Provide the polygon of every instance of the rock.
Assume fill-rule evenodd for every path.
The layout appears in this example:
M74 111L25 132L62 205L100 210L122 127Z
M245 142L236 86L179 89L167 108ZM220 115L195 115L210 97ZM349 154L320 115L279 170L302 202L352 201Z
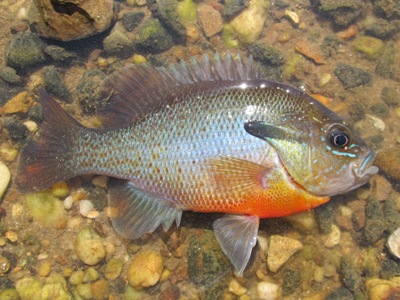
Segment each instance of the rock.
M370 107L371 111L376 115L382 118L386 118L389 116L390 112L390 108L384 103L376 103Z
M400 296L400 277L395 277L390 280L385 280L377 278L371 278L367 280L365 284L367 291L369 299L398 299Z
M154 5L151 5L150 8L153 13L168 30L178 41L183 42L185 39L186 31L186 27L191 23L195 22L196 18L196 11L197 5L194 1L190 0L175 1L173 0L157 0L159 1L154 1Z
M9 169L8 168L4 163L0 161L0 200L1 200L9 184L11 178L11 174Z
M385 78L392 79L400 83L400 51L399 49L400 45L399 41L396 43L388 43L384 51L377 61L376 69L375 70L377 74Z
M303 244L299 241L289 238L277 235L273 235L270 239L270 243L268 251L267 262L268 267L270 271L275 273L278 269L286 263L295 253L303 248Z
M374 19L371 23L367 24L365 28L364 29L365 34L378 38L383 39L389 39L395 34L400 31L400 21L397 20L389 21L382 19Z
M70 52L59 46L53 45L48 45L44 50L45 53L50 56L53 61L63 63L69 63L78 58L78 56L74 53Z
M59 182L52 185L51 190L52 195L58 198L63 198L67 197L70 192L68 185L66 182Z
M372 37L368 36L363 36L356 38L353 42L353 46L355 50L362 53L369 59L375 59L379 57L382 53L384 49L384 45L383 41L377 38Z
M34 105L29 109L28 114L29 119L36 122L41 122L42 120L42 112L41 105Z
M15 285L17 291L21 299L42 299L42 285L40 281L32 277L26 277L17 281Z
M345 286L346 287L354 294L354 293L359 291L362 287L362 278L359 270L356 269L353 264L351 258L347 257L343 257L341 261L339 271L341 275L341 280Z
M398 107L400 103L400 93L396 90L393 88L387 86L383 88L381 92L381 98L383 102L392 107Z
M160 300L176 300L180 299L180 291L179 287L175 285L171 285L161 292L159 299Z
M0 292L0 299L9 300L19 300L21 299L19 294L18 294L17 290L13 289L9 288L11 289L5 289Z
M78 285L84 282L83 281L84 274L83 270L79 270L72 273L72 274L69 279L69 282L73 285Z
M324 299L326 300L354 300L354 298L352 294L348 289L342 287L340 288L335 290Z
M165 29L157 19L151 18L145 21L141 28L139 32L139 36L137 41L139 46L152 53L159 53L169 49L173 46L173 40L171 36Z
M12 68L18 69L26 69L37 66L45 61L45 56L43 50L44 44L40 39L37 34L32 33L28 32L22 32L15 35L11 40L6 47L5 52L5 61L6 65Z
M109 299L110 296L109 285L107 281L104 279L102 278L91 284L91 289L92 295L94 300L105 300Z
M200 25L206 37L211 37L217 34L222 30L223 26L223 21L221 16L219 12L211 6L206 4L200 4L197 9L197 18Z
M384 16L388 19L399 19L400 17L400 8L398 4L398 1L394 0L378 0L373 2L374 6L378 13L382 14Z
M283 296L286 296L291 294L300 286L301 282L301 274L299 270L287 268L283 270L283 275L282 290Z
M366 245L371 245L378 241L383 235L386 228L386 223L384 217L383 212L380 206L380 203L375 199L377 198L370 197L367 202L365 209L366 217L366 222L365 227L363 230L363 239Z
M63 41L68 41L80 39L100 33L108 29L113 18L113 7L114 1L110 0L93 1L91 0L77 0L68 2L62 1L40 0L34 2L38 11L38 20L31 20L33 23L37 23L37 30L40 35L47 38L51 38Z
M245 294L247 290L247 289L242 286L237 280L234 279L230 281L229 286L229 292L233 293L234 295L241 296Z
M127 36L125 29L117 24L110 34L103 40L103 45L104 49L107 53L111 55L115 55L123 57L127 57L131 55L134 51L135 47L133 42L130 37Z
M391 254L395 257L399 259L400 257L400 226L399 228L392 232L387 241L387 246Z
M26 120L28 121L23 122L23 126L24 124L25 126L30 133L34 133L37 132L38 128L38 126L36 122L30 120Z
M378 175L373 177L370 181L371 187L372 192L374 196L379 201L387 200L392 191L392 187L390 182L384 177L380 175Z
M113 280L117 279L120 275L122 271L123 265L123 261L119 259L115 258L110 258L112 259L108 260L105 266L104 273L105 278L109 280Z
M347 26L359 19L363 13L364 3L360 0L341 0L339 1L335 0L312 0L311 3L316 10L321 14L330 17L336 25L343 27Z
M25 205L28 210L34 219L41 224L47 226L56 226L65 218L65 214L63 206L61 201L50 193L45 191L25 195Z
M9 260L4 256L0 255L0 275L2 276L7 273L10 269L11 268L11 264Z
M125 13L122 18L122 23L125 29L130 32L134 30L142 21L145 15L143 12L127 12L129 13Z
M17 74L15 69L6 66L2 66L1 68L0 66L0 78L6 82L10 84L18 85L22 85L23 83L23 82L22 78L18 75Z
M279 286L276 284L268 282L259 282L257 285L257 294L259 299L264 300L275 300L280 299Z
M81 261L88 265L95 265L104 259L106 254L101 237L97 234L91 226L86 226L79 231L75 239L74 246L74 251Z
M32 106L33 104L33 100L32 98L28 92L25 91L18 94L7 102L4 106L4 113L7 114L21 113L26 114Z
M131 286L139 288L143 288L153 286L158 282L161 276L164 266L164 262L162 257L159 252L153 250L145 249L134 256L130 263L128 267L127 274L127 280Z
M97 102L96 102L100 88L100 87L106 76L104 73L99 70L87 70L83 75L76 89L77 91L79 102L85 112L93 112L97 107Z
M41 262L38 268L38 275L41 277L45 277L49 276L49 275L51 271L51 263L47 260L45 260Z
M328 234L323 236L322 238L324 246L328 248L332 248L339 244L340 242L341 232L339 228L339 227L334 224L333 224L331 228L331 230Z
M6 117L3 124L4 126L7 130L11 139L17 140L25 138L27 135L28 131L26 126L14 117Z
M79 210L81 215L85 217L87 216L89 212L94 210L94 206L92 202L89 200L82 200L80 201L79 202Z
M333 202L329 202L324 205L317 207L313 210L315 215L316 220L319 228L321 231L321 233L325 234L329 233L332 227L334 215L333 212Z
M198 285L204 285L213 282L221 281L231 268L231 265L229 261L222 251L214 236L213 232L209 230L205 230L198 234L194 234L189 238L188 259L188 276L192 282Z
M282 54L276 49L274 47L259 43L254 43L247 48L249 53L253 56L255 60L261 61L264 64L275 66L278 66L283 64L284 62Z
M375 161L375 165L379 167L379 169L391 177L396 180L400 180L400 168L398 167L400 164L400 153L397 148L390 148L388 149L382 149L382 150L378 152L377 157Z
M249 6L234 18L230 23L238 38L241 43L246 44L252 44L258 39L262 32L267 15L267 10L269 6L269 2L267 2L260 0L249 0Z
M386 222L387 230L390 233L395 231L400 225L400 215L397 209L396 200L393 198L388 198L384 203L384 217Z
M223 16L227 18L231 18L235 16L247 7L248 5L249 0L225 0L224 3Z
M368 84L372 81L372 76L367 72L361 69L344 64L338 64L335 70L334 71L335 74L341 82L346 89Z
M44 70L44 85L47 92L51 95L65 102L70 103L73 101L72 95L63 81L60 74L55 68L51 66L52 67L45 67Z

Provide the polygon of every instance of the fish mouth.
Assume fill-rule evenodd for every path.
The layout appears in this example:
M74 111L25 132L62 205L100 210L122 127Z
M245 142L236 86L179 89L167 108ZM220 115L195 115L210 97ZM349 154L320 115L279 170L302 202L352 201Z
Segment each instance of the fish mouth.
M356 177L356 181L360 182L360 185L364 183L369 180L372 176L378 173L379 169L378 167L372 165L376 157L376 153L374 151L370 151L365 157L362 161L360 165L354 165L353 169L353 173Z

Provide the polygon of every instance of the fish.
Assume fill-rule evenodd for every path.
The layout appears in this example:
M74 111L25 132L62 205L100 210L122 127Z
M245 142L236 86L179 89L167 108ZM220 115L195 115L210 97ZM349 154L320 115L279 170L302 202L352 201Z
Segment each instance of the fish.
M26 143L19 155L16 183L21 192L28 193L43 190L58 182L85 174L105 175L116 179L109 187L108 195L112 224L118 234L129 239L137 239L161 226L167 231L174 222L179 227L183 211L226 214L213 222L213 230L222 250L232 263L238 275L243 274L257 240L260 219L284 217L322 205L334 195L345 193L365 184L379 170L373 163L376 155L342 118L303 91L283 83L275 82L262 78L257 63L250 57L215 54L212 58L206 55L200 59L164 67L133 65L118 70L106 78L102 86L101 104L97 112L103 126L97 129L84 127L71 116L42 88L40 95L43 117L39 135Z

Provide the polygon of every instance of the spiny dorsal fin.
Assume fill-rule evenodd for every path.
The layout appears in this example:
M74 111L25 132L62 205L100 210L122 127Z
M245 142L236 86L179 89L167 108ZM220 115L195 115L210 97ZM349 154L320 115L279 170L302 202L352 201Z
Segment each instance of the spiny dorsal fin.
M106 127L114 127L127 126L134 120L159 107L170 100L171 94L174 88L181 86L204 82L219 81L250 80L259 79L259 74L257 66L251 57L243 61L240 55L233 57L228 53L222 59L218 53L211 59L205 54L200 60L192 59L191 63L182 62L177 65L170 65L168 68L139 65L131 65L120 70L107 77L103 84L102 91L102 96L105 100L105 104L99 109L99 113L103 116L103 125Z

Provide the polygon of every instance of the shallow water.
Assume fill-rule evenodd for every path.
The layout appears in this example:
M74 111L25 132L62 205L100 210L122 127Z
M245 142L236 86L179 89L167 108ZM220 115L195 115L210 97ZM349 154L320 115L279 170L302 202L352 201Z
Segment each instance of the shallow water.
M13 66L22 82L10 82L0 79L0 159L15 177L18 153L28 138L35 135L35 126L40 124L32 108L37 101L39 88L56 77L49 66L54 66L70 95L61 95L63 107L85 126L94 127L99 125L91 107L95 89L106 75L130 63L147 62L158 66L215 53L240 53L244 56L251 54L264 68L265 76L304 89L347 120L378 154L377 164L381 171L367 185L347 194L333 197L329 203L311 211L287 218L260 221L259 240L243 277L236 276L230 263L222 253L212 231L212 222L221 215L184 212L180 228L173 227L165 234L161 228L135 241L129 241L120 237L111 226L106 198L107 178L88 176L77 177L55 187L49 192L28 197L19 193L12 179L2 198L0 218L0 299L147 299L342 299L346 297L360 299L383 299L400 297L400 262L388 249L386 242L391 232L400 226L399 209L400 158L398 154L400 139L400 32L400 10L396 1L387 1L388 8L378 1L364 4L354 1L350 7L334 8L331 14L343 16L335 21L331 15L318 9L317 1L301 1L251 2L263 6L264 16L252 15L252 20L265 19L239 39L232 28L235 17L222 17L225 27L210 37L205 36L209 29L200 22L217 22L227 4L214 1L194 3L184 0L178 10L184 27L189 28L186 38L180 38L170 29L166 31L173 36L161 46L158 41L140 42L140 30L151 16L152 5L119 1L114 4L115 18L110 28L103 33L77 41L64 42L41 38L41 47L58 46L73 54L73 58L61 61L43 52L44 59L24 68ZM29 1L1 1L0 8L0 60L2 65L8 64L6 45L11 43L20 32L36 32L36 26L26 27L32 20ZM122 33L140 44L134 47L129 43L118 50L116 41L104 42L117 29ZM20 99L15 112L3 105L25 90L33 99L23 98L28 107L25 111ZM274 273L267 257L285 255L287 250L289 259ZM288 242L288 246L272 255L271 235ZM139 24L129 32L125 28L132 26L123 16L143 12L143 18L136 16ZM193 14L200 5L207 4L205 16ZM141 281L135 277L146 274L146 268L155 269ZM152 12L154 19L159 18L164 25L169 22ZM347 77L342 65L350 66ZM91 70L93 81L84 77ZM268 288L267 297L261 291ZM168 3L160 0L159 7ZM243 28L247 21L239 21Z

